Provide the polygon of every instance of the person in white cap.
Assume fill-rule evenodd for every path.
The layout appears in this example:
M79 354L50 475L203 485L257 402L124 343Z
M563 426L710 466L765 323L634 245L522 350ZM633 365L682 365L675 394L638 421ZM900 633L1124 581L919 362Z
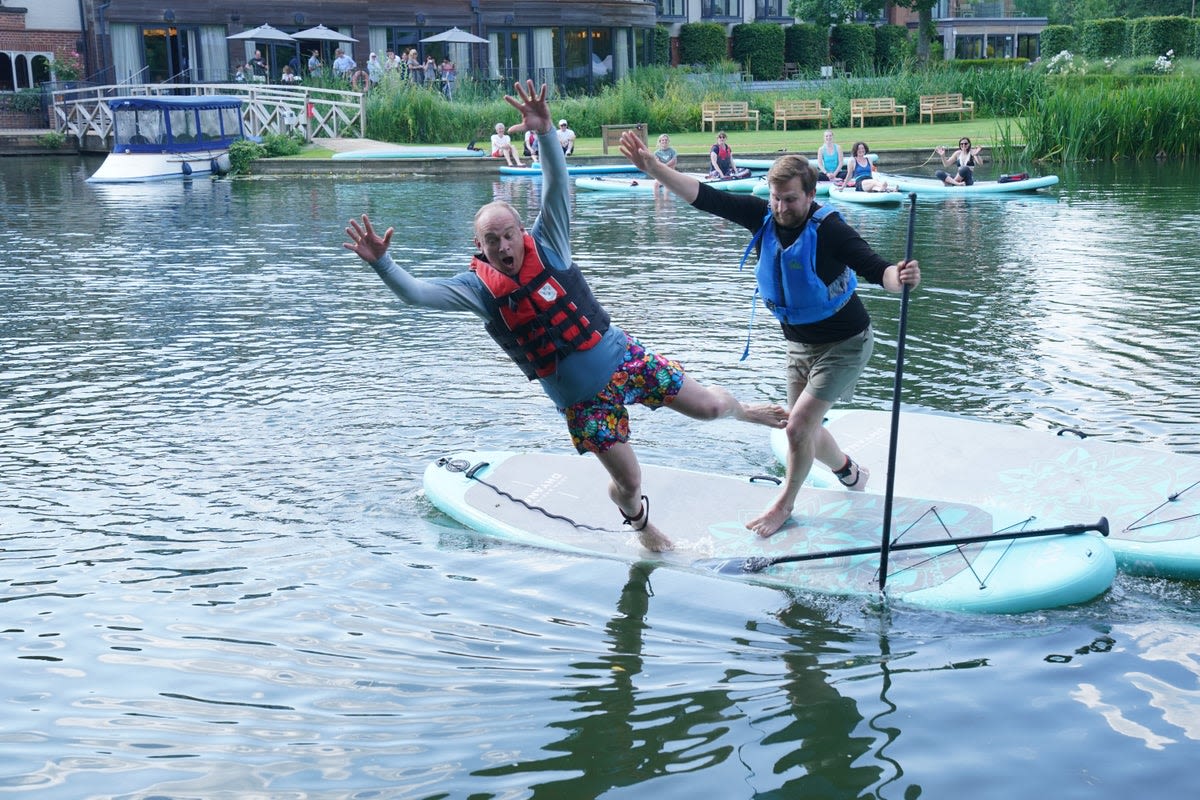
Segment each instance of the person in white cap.
M566 119L559 119L558 124L557 135L561 146L565 155L572 155L574 147L576 136L575 132L569 128Z

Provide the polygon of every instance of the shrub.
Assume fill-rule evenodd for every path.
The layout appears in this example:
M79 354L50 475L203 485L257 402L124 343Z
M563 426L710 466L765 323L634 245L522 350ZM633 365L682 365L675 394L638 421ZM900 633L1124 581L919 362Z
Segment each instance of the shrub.
M785 29L785 61L795 63L802 74L817 75L821 67L829 64L829 42L826 30L813 24L796 24Z
M292 134L278 133L270 133L263 136L262 146L267 157L291 156L300 153L303 148L303 140Z
M1048 57L1064 51L1072 51L1076 49L1076 36L1075 29L1069 25L1048 25L1042 32L1040 36L1040 51L1042 58Z
M873 69L875 50L875 34L872 26L861 24L843 24L834 26L830 33L830 53L833 60L844 64L845 68L856 76L864 76L873 74Z
M1122 19L1098 19L1085 21L1081 24L1078 47L1081 55L1091 59L1101 59L1107 57L1119 57L1128 54L1127 41L1128 34L1126 20Z
M57 131L50 131L39 137L38 141L41 146L47 149L56 150L62 147L65 143L67 139L66 135Z
M11 96L11 106L14 111L28 114L33 113L39 113L42 109L42 96L40 91L35 89L22 89Z
M785 37L783 28L776 24L760 23L736 24L732 30L731 42L733 59L737 61L757 80L774 80L779 78L783 71Z
M1129 28L1129 53L1133 56L1157 56L1170 50L1180 54L1186 53L1191 42L1192 28L1191 20L1185 17L1146 17L1131 21Z
M655 32L653 46L652 65L665 66L669 65L671 60L670 45L670 31L669 27L661 24L655 27Z
M263 145L247 139L242 139L232 143L229 150L231 166L231 174L250 174L253 161L266 157L267 151Z
M682 63L703 65L717 63L728 58L728 43L724 26L716 23L686 23L680 26L680 55Z
M890 72L901 68L910 54L912 47L907 28L897 25L884 25L875 29L876 40L874 61L876 69L880 72Z

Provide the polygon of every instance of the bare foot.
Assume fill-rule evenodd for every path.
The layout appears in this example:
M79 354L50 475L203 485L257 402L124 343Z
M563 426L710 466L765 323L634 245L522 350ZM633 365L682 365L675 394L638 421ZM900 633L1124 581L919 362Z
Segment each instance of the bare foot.
M777 532L790 517L791 509L780 506L777 500L759 516L746 524L746 528L753 531L759 536L765 538L770 536Z
M786 427L788 412L780 406L772 404L743 405L744 411L738 418L744 421L765 425L774 428L782 428Z
M653 552L665 552L673 549L673 544L670 539L666 536L651 522L647 522L645 526L637 532L642 545L647 549Z

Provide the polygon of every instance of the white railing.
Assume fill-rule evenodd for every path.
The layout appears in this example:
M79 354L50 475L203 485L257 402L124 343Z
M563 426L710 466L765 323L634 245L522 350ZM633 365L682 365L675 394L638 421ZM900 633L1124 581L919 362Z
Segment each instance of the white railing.
M111 113L106 101L118 96L231 95L245 97L242 111L246 135L259 136L268 133L302 132L307 141L317 138L364 138L366 131L365 97L363 93L333 89L236 83L220 84L155 84L97 86L75 89L55 90L51 96L50 116L54 130L77 138L81 143L87 136L94 136L106 142L112 131Z

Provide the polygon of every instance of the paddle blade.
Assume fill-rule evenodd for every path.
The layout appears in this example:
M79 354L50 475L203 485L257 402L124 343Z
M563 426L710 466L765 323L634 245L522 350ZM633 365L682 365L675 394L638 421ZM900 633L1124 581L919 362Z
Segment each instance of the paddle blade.
M752 574L760 572L773 564L773 559L759 556L752 557L725 559L704 559L693 562L692 567L727 575L733 575Z

